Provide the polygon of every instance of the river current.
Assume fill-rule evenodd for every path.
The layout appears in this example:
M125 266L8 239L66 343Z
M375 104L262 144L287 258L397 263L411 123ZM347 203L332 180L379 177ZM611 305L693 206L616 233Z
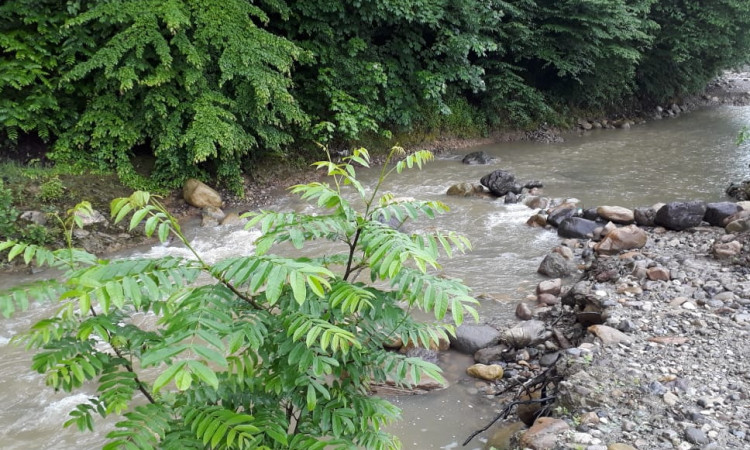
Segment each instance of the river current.
M521 205L509 205L485 199L448 197L444 194L451 184L476 181L496 168L512 171L521 181L538 180L544 184L544 196L559 198L578 198L584 207L607 205L634 207L679 200L725 200L724 191L729 182L749 178L750 144L739 147L734 142L739 130L750 123L750 108L724 106L696 111L677 118L654 121L625 130L598 130L565 136L565 143L545 144L530 142L502 143L460 150L442 155L423 169L392 178L384 188L398 196L441 200L450 206L451 212L423 225L459 231L472 240L473 252L443 261L443 273L461 279L483 298L480 313L494 324L512 324L515 304L531 293L541 278L535 272L541 260L559 240L553 231L530 228L524 224L533 211ZM0 319L0 447L7 449L84 449L101 447L104 434L113 426L111 421L102 423L94 434L61 428L71 409L94 390L74 394L56 393L44 386L44 378L30 370L30 357L23 349L9 343L11 337L54 310L54 305L42 304L10 319ZM502 406L477 394L477 382L463 373L472 358L450 352L440 356L450 388L421 396L403 396L390 399L405 411L403 420L389 429L400 437L405 449L458 449L467 436L493 418ZM232 228L200 228L189 223L186 227L194 245L211 260L251 252L255 232ZM499 159L491 165L469 166L460 163L463 155L480 149ZM156 247L136 250L141 255L185 254L179 247ZM306 208L294 198L282 197L272 206L276 210ZM0 289L24 281L26 275L0 276ZM377 172L360 170L360 179L367 184L376 181ZM475 439L468 448L482 448L481 440Z

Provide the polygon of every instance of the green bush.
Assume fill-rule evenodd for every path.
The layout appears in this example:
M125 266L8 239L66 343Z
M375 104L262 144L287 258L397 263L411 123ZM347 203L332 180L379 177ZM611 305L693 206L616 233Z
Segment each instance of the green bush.
M2 179L0 179L0 237L10 238L18 232L16 221L19 215L19 211L14 207L13 200L13 194L11 190L4 187L4 183Z
M40 190L38 196L39 200L43 202L54 202L62 199L65 193L65 186L58 176L52 176L43 182L40 186Z
M0 294L0 309L6 316L28 306L28 299L60 301L53 316L41 321L17 339L36 350L31 366L56 390L71 391L93 383L96 394L75 408L64 425L93 430L94 416L124 415L104 448L244 448L299 449L348 448L389 449L399 447L397 439L382 428L398 418L399 410L382 398L369 395L373 385L391 379L399 386L409 386L426 376L441 380L437 366L384 348L395 339L425 345L446 338L455 328L443 320L450 310L453 323L460 324L467 312L477 317L467 286L434 273L438 256L468 249L468 242L460 235L435 231L407 234L385 225L392 219L400 221L431 217L448 209L441 202L395 201L392 195L378 192L388 174L424 164L432 155L420 151L383 168L377 185L366 187L357 180L353 163L369 166L368 152L359 149L341 163L321 162L316 165L330 176L331 184L318 182L293 187L292 191L321 208L318 214L264 212L250 215L251 224L261 228L254 255L236 257L210 264L191 248L175 219L149 194L142 192L112 202L112 214L116 222L129 218L131 229L145 221L145 231L164 240L174 233L193 253L194 258L168 257L106 261L76 249L52 251L16 242L0 242L0 249L31 262L69 269L65 277L16 288ZM331 241L331 252L317 257L279 257L267 253L274 245L286 242L297 248L318 239ZM153 326L139 326L129 318L143 312L154 312L159 318ZM414 308L434 314L435 322L417 322L409 313ZM76 223L74 217L64 221L68 237Z

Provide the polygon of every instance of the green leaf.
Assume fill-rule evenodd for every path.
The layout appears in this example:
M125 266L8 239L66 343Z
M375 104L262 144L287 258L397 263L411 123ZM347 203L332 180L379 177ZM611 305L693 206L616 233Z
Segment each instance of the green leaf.
M153 386L153 390L155 393L157 392L175 378L176 374L182 370L185 363L184 361L170 365L165 371L160 374L154 382Z

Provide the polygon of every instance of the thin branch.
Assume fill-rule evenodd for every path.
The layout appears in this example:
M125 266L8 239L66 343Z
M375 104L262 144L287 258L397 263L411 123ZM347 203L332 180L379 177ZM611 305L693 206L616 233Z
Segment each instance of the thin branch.
M543 403L556 399L556 395L538 399L522 400L512 402L503 409L495 418L482 428L474 432L463 442L462 446L466 446L474 437L487 430L499 420L506 418L510 413L513 407L520 405Z

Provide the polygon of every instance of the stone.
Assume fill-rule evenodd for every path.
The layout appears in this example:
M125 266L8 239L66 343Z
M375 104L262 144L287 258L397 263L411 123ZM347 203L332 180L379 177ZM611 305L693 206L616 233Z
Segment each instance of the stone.
M570 217L573 217L577 212L577 206L572 203L563 203L563 204L551 209L548 213L547 218L547 223L555 227L558 227L562 221Z
M685 430L685 437L688 442L699 445L705 445L709 443L709 439L701 429L697 428L690 427Z
M699 201L691 201L689 202L670 202L663 206L657 211L655 219L655 224L670 229L680 231L688 228L700 226L707 209L705 202Z
M547 207L549 203L549 198L533 195L524 198L521 203L528 207L532 209L543 209Z
M523 188L530 190L528 191L534 190L538 190L544 187L543 183L540 181L536 180L532 180L525 183L524 182Z
M614 443L607 446L607 450L637 450L636 448L627 444L621 443Z
M630 209L618 206L601 206L597 208L597 214L604 219L619 224L631 224L635 222L634 211Z
M560 298L552 294L545 293L537 295L537 300L539 304L550 306L555 305L560 303Z
M557 232L560 237L565 238L586 239L590 239L594 237L595 229L601 225L589 219L578 217L567 217L559 223Z
M549 280L545 280L539 283L536 288L536 294L546 294L558 295L561 293L562 285L562 280L559 278Z
M484 165L489 164L495 161L495 158L483 151L477 151L465 155L462 161L463 164L474 165Z
M680 345L688 342L689 339L687 337L677 336L657 336L646 339L649 341L654 342L659 344L668 345Z
M679 400L679 398L674 394L670 392L666 392L663 396L662 398L665 404L669 406L675 406Z
M93 209L90 214L82 211L75 211L74 215L80 218L83 226L88 226L103 223L108 223L106 218L100 211Z
M483 186L487 187L492 194L500 197L505 196L508 192L519 193L521 192L521 186L515 181L515 175L508 171L502 170L497 170L482 177L480 181Z
M570 429L567 423L562 420L548 417L540 417L535 421L533 426L523 434L520 440L521 447L536 450L550 450L555 448L558 443L560 434Z
M551 253L546 256L541 263L537 271L539 273L554 278L562 278L570 276L576 269L575 264L568 260L558 253Z
M210 207L221 208L223 203L222 199L219 193L207 185L196 179L192 178L185 181L183 188L183 198L189 205L199 208Z
M474 355L474 362L487 365L493 362L503 360L503 354L508 351L508 347L504 345L497 345L488 347L478 350Z
M501 335L501 340L513 348L519 349L535 345L544 341L551 333L547 332L545 323L538 320L528 320L504 331Z
M588 327L588 331L597 336L601 340L604 345L613 345L621 343L629 343L633 341L632 337L629 336L614 328L604 325L592 325Z
M203 208L201 212L202 216L202 220L201 227L209 227L218 226L223 220L226 216L224 212L219 208L211 206L208 206Z
M605 236L603 240L595 245L594 249L598 254L609 255L617 254L621 251L641 248L646 245L648 237L646 232L635 225L629 225L624 227L613 230Z
M742 220L750 219L750 210L743 209L743 210L737 212L727 217L723 221L723 226L726 227L730 223L735 221Z
M479 364L474 364L466 369L467 374L471 376L489 381L497 380L502 378L504 373L502 366L495 364L491 365Z
M647 279L654 281L670 281L670 273L668 269L658 266L660 267L651 267L647 269Z
M727 232L732 233L739 233L744 232L750 230L750 219L738 219L740 220L735 220L727 224L725 228Z
M241 218L239 214L235 213L228 213L221 222L221 226L242 226L247 223L247 219Z
M538 228L542 228L546 227L547 223L547 218L545 215L541 214L535 214L528 219L526 223L528 226Z
M734 240L729 242L715 242L712 247L712 254L718 259L726 259L734 257L740 254L742 249L742 245L738 241Z
M483 193L484 191L481 185L477 185L472 183L465 182L453 185L449 187L446 194L450 196L461 196L466 197L478 195Z
M737 203L731 202L718 202L714 203L708 203L706 206L706 211L703 220L713 226L720 227L724 227L724 220L728 217L742 210L742 209Z
M638 207L633 210L635 223L640 226L646 226L651 227L655 226L656 209L652 207Z
M522 320L528 320L532 318L533 314L530 308L526 303L520 302L517 306L515 312L516 317Z
M456 328L456 336L451 338L451 348L460 352L473 355L480 349L497 344L500 340L501 333L496 329L488 325L479 325L463 324Z
M42 226L46 225L47 221L47 216L44 212L31 210L29 211L24 211L19 217L19 219L30 223Z
M576 257L575 256L571 248L566 246L555 246L552 251L553 253L557 253L564 257L567 260L572 260Z

